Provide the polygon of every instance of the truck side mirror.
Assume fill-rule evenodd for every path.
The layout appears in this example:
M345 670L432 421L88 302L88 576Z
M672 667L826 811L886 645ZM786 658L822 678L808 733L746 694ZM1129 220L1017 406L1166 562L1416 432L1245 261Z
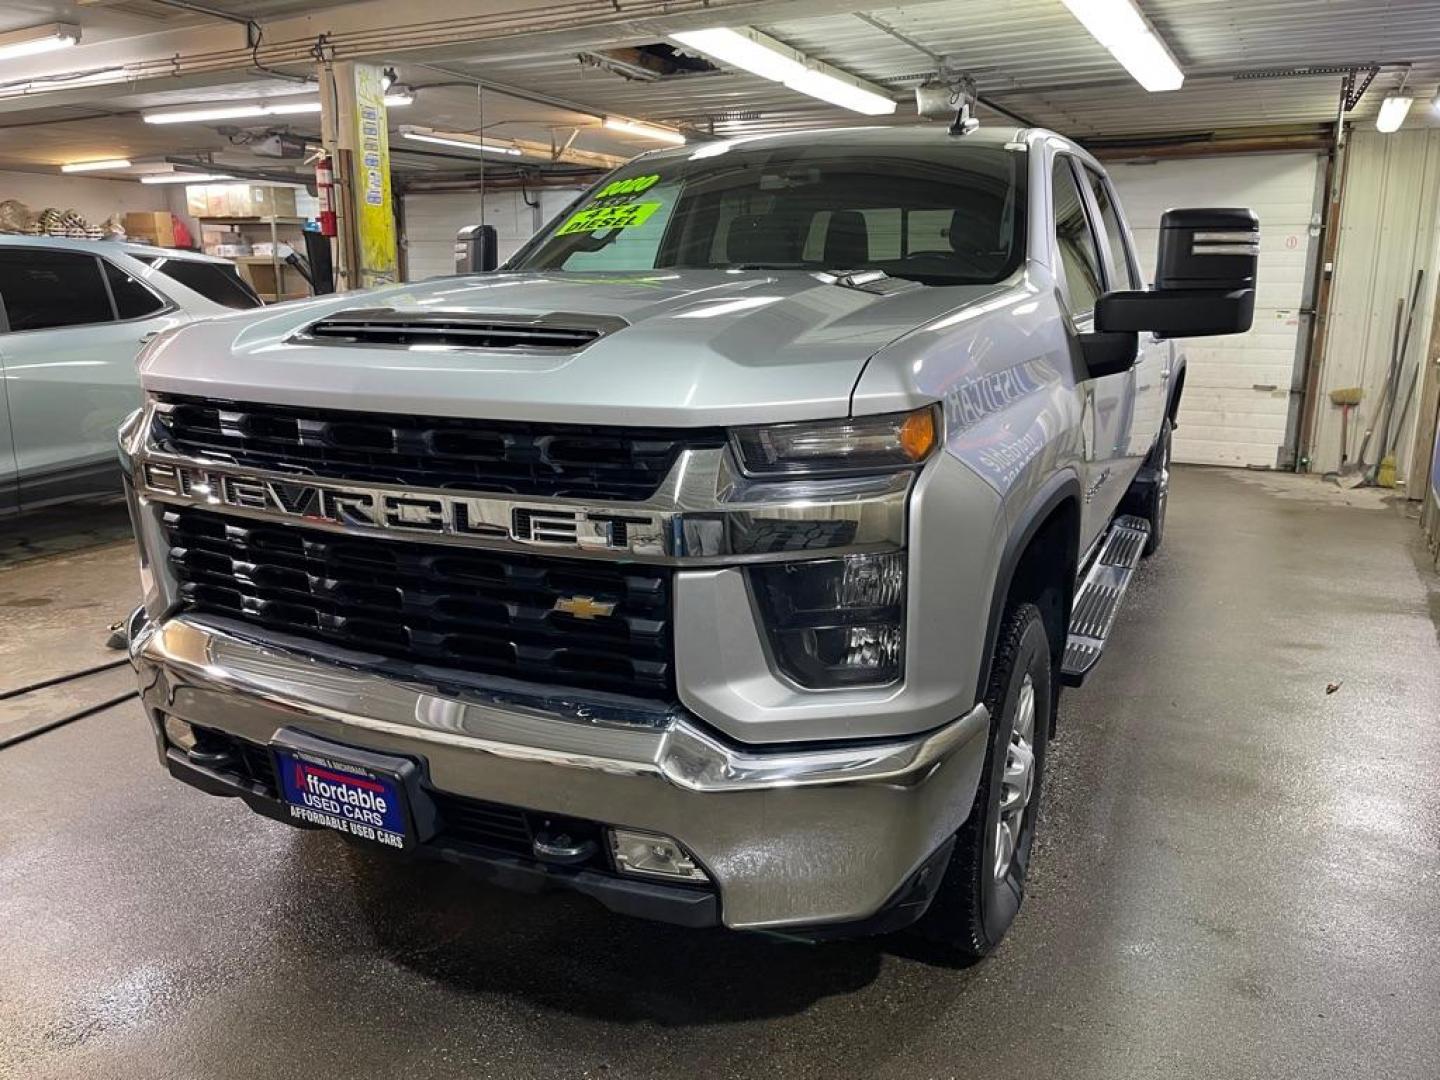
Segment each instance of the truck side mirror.
M494 271L498 264L498 235L494 226L481 224L466 227L459 230L454 247L456 274L463 274Z
M1247 332L1253 321L1259 246L1258 217L1245 208L1170 209L1162 217L1155 289L1147 292L1122 291L1105 294L1096 303L1095 322L1096 331L1148 331L1164 337L1219 335Z
M1135 332L1092 332L1078 335L1087 378L1101 378L1130 370L1137 361L1138 338Z

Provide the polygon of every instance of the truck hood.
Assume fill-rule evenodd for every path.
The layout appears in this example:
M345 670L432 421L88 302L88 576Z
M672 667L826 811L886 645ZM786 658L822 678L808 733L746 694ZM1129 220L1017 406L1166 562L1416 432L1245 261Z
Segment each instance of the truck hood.
M141 359L142 384L151 391L282 404L416 414L601 424L697 426L793 421L847 415L855 382L872 354L918 326L994 292L995 286L930 287L890 281L888 294L835 285L806 272L706 270L584 274L507 273L439 279L275 307L194 324L158 340ZM518 316L564 313L619 317L627 324L576 352L557 355L523 350L296 342L295 335L329 314L364 308Z

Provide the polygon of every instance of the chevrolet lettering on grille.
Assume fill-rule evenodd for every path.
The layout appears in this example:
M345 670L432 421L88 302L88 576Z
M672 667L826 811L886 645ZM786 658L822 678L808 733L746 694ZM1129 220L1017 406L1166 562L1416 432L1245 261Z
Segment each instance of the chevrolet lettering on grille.
M462 495L436 491L397 492L387 489L338 484L306 478L278 479L213 468L151 462L143 466L143 484L148 494L198 505L225 506L252 516L394 534L437 535L585 550L615 550L652 555L664 554L662 516L643 512L611 513L553 505L527 505L505 496Z

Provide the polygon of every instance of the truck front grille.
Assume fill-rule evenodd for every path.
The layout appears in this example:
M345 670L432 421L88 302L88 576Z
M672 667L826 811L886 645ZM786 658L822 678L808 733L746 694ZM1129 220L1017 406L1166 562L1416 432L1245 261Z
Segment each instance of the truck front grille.
M185 611L231 617L262 627L394 659L554 685L590 688L653 698L672 699L671 571L667 568L589 560L559 559L345 535L286 525L263 525L198 509L166 509L163 519L170 548L168 557ZM577 597L614 605L613 612L586 619L556 608L556 602Z
M651 497L685 448L724 445L724 433L714 429L668 429L522 423L442 417L422 417L162 396L153 435L162 450L255 468L344 480L496 493L634 501Z

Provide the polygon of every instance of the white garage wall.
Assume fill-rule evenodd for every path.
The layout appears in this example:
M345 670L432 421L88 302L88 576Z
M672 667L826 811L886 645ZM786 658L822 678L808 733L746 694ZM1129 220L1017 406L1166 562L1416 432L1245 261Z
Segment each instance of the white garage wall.
M456 235L462 228L480 223L481 203L479 192L411 194L404 196L404 240L408 281L454 273L453 247ZM538 207L528 206L519 190L487 191L484 202L484 222L497 228L499 256L502 262L517 250L538 228L572 201L583 189L558 188L529 192L530 201L539 203Z
M143 185L137 182L68 175L53 175L0 171L0 201L15 199L24 203L35 213L52 206L62 210L74 209L91 224L100 225L112 215L135 212L168 210L181 218L198 243L198 222L187 213L184 185Z
M1440 263L1436 249L1440 239L1440 130L1414 130L1386 135L1372 130L1354 132L1350 138L1340 234L1325 338L1311 471L1330 471L1339 467L1340 410L1328 401L1331 389L1359 386L1365 391L1361 403L1352 414L1350 428L1351 458L1356 458L1365 428L1378 425L1367 454L1368 463L1378 463L1379 415L1393 347L1397 302L1403 297L1408 305L1418 269L1425 272L1399 392L1402 407L1406 383L1427 348ZM1423 414L1427 427L1434 415L1434 396L1424 397L1418 384L1397 449L1399 475L1409 476L1415 425Z
M73 209L92 224L99 225L115 213L172 210L165 186L144 185L134 182L61 175L51 175L16 172L0 172L0 201L14 199L23 202L33 211L38 212L48 207L64 210Z
M1261 222L1261 250L1254 327L1244 335L1179 341L1188 361L1174 450L1177 461L1221 465L1275 467L1284 444L1292 389L1295 384L1301 332L1307 321L1300 318L1307 267L1312 264L1319 198L1320 156L1313 153L1281 153L1107 165L1133 232L1147 276L1154 273L1160 216L1168 208L1186 206L1247 206L1255 210Z

